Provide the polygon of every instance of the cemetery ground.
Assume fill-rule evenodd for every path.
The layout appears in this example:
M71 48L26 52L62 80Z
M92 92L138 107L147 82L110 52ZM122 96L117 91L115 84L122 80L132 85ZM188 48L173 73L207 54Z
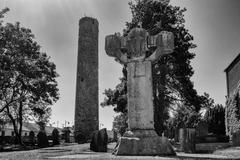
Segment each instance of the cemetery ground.
M146 156L115 156L111 154L116 144L117 143L112 143L108 144L108 153L100 152L94 152L89 149L89 143L83 144L70 143L68 144L64 144L54 147L44 148L26 151L18 151L4 152L0 152L0 160L29 160L52 159L58 159L62 160L69 159L73 159L88 160L86 159L95 160L105 160L109 159L122 160L155 160L159 159L159 160L190 159L240 159L240 147L232 147L227 143L207 143L197 144L196 148L198 152L193 154L189 154L178 151L179 146L175 144L174 148L177 152L177 156L173 157Z

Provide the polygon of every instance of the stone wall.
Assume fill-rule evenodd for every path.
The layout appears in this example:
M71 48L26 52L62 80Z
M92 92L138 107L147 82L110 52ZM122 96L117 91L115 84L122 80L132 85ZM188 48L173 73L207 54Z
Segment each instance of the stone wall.
M85 141L89 140L91 135L93 131L98 130L98 71L98 22L96 19L85 17L79 20L79 26L78 52L77 75L76 97L75 108L75 140L79 143L85 142Z
M227 85L228 91L228 95L232 95L235 90L237 87L240 80L240 61L238 57L237 58L237 59L233 66L228 69L227 68L226 74L227 72L227 79L228 85L227 83L228 87Z

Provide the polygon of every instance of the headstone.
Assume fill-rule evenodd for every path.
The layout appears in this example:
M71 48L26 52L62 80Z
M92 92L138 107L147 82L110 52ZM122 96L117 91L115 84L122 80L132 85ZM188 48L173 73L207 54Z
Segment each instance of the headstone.
M88 141L91 137L89 136L96 130L98 130L99 123L98 112L98 54L98 22L95 18L85 17L80 19L79 24L78 50L77 76L76 94L75 111L75 125L74 123L75 128L74 133L75 141L79 143L84 143Z
M92 135L92 139L90 144L90 148L92 151L99 152L107 152L108 137L106 128L105 128L103 129L102 129L98 131L94 131Z
M180 151L187 153L195 153L196 149L196 142L195 144L196 136L196 129L194 128L181 128L179 131L179 137L180 147Z
M240 146L240 130L234 133L233 132L232 141L233 146Z
M117 58L120 63L127 65L127 84L128 106L128 130L130 131L124 133L123 137L121 137L115 152L116 155L176 155L170 143L166 137L159 137L154 129L154 121L152 81L152 63L155 63L159 58L161 56L165 54L172 53L174 47L173 34L170 32L163 31L155 36L150 36L146 30L142 28L133 28L126 37L116 34L107 36L105 40L105 49L108 55ZM147 56L147 52L150 52L150 56Z

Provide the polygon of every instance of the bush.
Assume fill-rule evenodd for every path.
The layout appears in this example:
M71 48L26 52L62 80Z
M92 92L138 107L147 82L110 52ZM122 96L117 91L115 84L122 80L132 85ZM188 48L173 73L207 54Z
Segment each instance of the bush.
M47 136L45 132L44 131L40 131L37 136L37 141L38 147L42 148L50 146L49 145L49 144Z
M60 144L59 139L59 132L55 127L53 131L52 130L52 135L53 145L59 145Z
M121 114L116 116L115 118L114 116L113 126L114 130L118 132L122 137L123 135L127 129L128 127L127 120L128 118L126 113L121 113Z
M179 105L178 106L178 107L174 113L173 114L174 116L172 120L171 121L172 126L175 128L194 128L198 126L198 125L201 121L201 114L195 111L194 109L195 108L191 106Z
M63 136L62 134L64 140L65 140L66 143L69 143L70 141L70 135L71 131L70 131L69 127L65 127L62 131L63 132Z
M213 107L209 108L206 113L204 118L206 122L207 122L209 127L208 128L209 132L214 134L217 135L225 135L225 110L223 106L218 104Z
M11 136L0 136L0 143L3 144L14 144L15 137Z
M196 143L228 143L229 141L229 136L223 135L217 135L211 134L213 135L209 135L196 137Z
M75 142L77 142L79 144L86 143L87 141L86 136L85 135L81 133L77 133L77 135L75 132L75 136L74 139L75 137ZM63 137L61 138L64 138L64 134Z
M30 143L33 147L35 144L35 133L32 131L30 131L29 136Z

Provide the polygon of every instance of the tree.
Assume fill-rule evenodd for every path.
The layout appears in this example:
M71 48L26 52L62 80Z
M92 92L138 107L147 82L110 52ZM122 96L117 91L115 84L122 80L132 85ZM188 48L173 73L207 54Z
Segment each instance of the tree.
M171 120L172 123L171 123L173 127L177 129L182 128L193 128L197 127L198 123L202 120L201 114L195 111L194 108L195 107L187 107L183 105L179 104L177 108L173 114L173 118Z
M202 108L209 109L207 108L214 107L215 104L214 99L212 99L208 93L204 92L203 96L202 97L203 101L202 102Z
M41 130L45 130L45 125L49 122L51 114L52 109L50 107L48 104L40 102L38 102L34 104L29 104L29 110L30 108L28 115L27 113L28 117L28 118L30 121L34 121L39 125L40 129Z
M101 106L107 106L111 105L114 106L114 111L118 113L120 112L121 113L126 114L127 112L127 78L127 73L126 66L124 66L122 72L123 72L123 76L124 77L120 78L121 83L117 85L115 89L114 90L110 89L104 91L104 94L107 96L104 98L104 102L101 103Z
M118 132L122 137L123 135L127 129L128 126L127 121L127 115L123 113L120 114L115 117L114 118L113 125L113 129Z
M7 115L11 121L13 125L15 134L19 143L22 144L21 136L22 128L22 124L24 120L28 117L31 112L39 113L39 110L47 109L41 106L45 106L51 105L58 100L59 96L56 79L58 75L56 72L56 67L54 63L50 62L50 57L44 53L40 52L40 47L34 39L34 35L32 34L31 30L20 26L20 23L18 22L14 24L8 23L4 24L1 21L0 26L0 94L0 113ZM40 106L39 104L45 104Z
M29 134L30 143L33 147L35 144L35 133L32 131L30 131Z
M50 146L49 145L48 138L45 131L40 130L38 134L37 135L37 143L38 147L43 148Z
M164 128L164 123L168 117L168 108L177 102L181 102L188 107L194 107L194 112L199 112L205 100L205 96L199 96L196 91L190 78L194 74L193 69L190 64L191 61L196 55L189 50L197 47L193 42L193 37L185 27L183 23L185 22L183 13L187 10L179 7L169 5L160 1L144 0L137 0L129 3L133 18L131 22L126 22L126 29L123 30L125 36L132 28L137 27L141 22L141 26L148 31L151 35L155 35L163 30L173 32L174 36L175 46L174 52L171 54L163 56L152 66L153 72L153 84L154 106L154 113L155 129L160 136ZM114 110L120 112L127 112L126 103L127 105L126 86L126 73L124 73L120 83L114 90L108 89L104 93L107 97L102 104L102 106L111 105L115 105ZM123 71L126 72L125 65Z
M195 128L202 121L206 121L206 117L205 116L205 120L204 119L203 115L204 111L208 110L210 108L214 107L214 101L210 96L208 93L204 92L203 96L201 98L203 99L202 104L202 109L200 112L196 112L195 109L195 107L191 106L187 106L187 107L182 103L178 103L177 102L176 107L172 108L172 110L173 116L168 120L168 128L170 128L169 126L170 126L176 129L185 128Z
M9 10L9 8L5 8L1 10L0 13L0 18L3 18L5 13L7 13Z
M225 109L221 104L217 104L213 106L208 108L205 114L204 119L207 123L208 124L208 128L209 132L218 135L225 135Z
M59 145L60 144L59 140L60 138L58 129L54 128L52 132L52 133L53 147L55 145Z

